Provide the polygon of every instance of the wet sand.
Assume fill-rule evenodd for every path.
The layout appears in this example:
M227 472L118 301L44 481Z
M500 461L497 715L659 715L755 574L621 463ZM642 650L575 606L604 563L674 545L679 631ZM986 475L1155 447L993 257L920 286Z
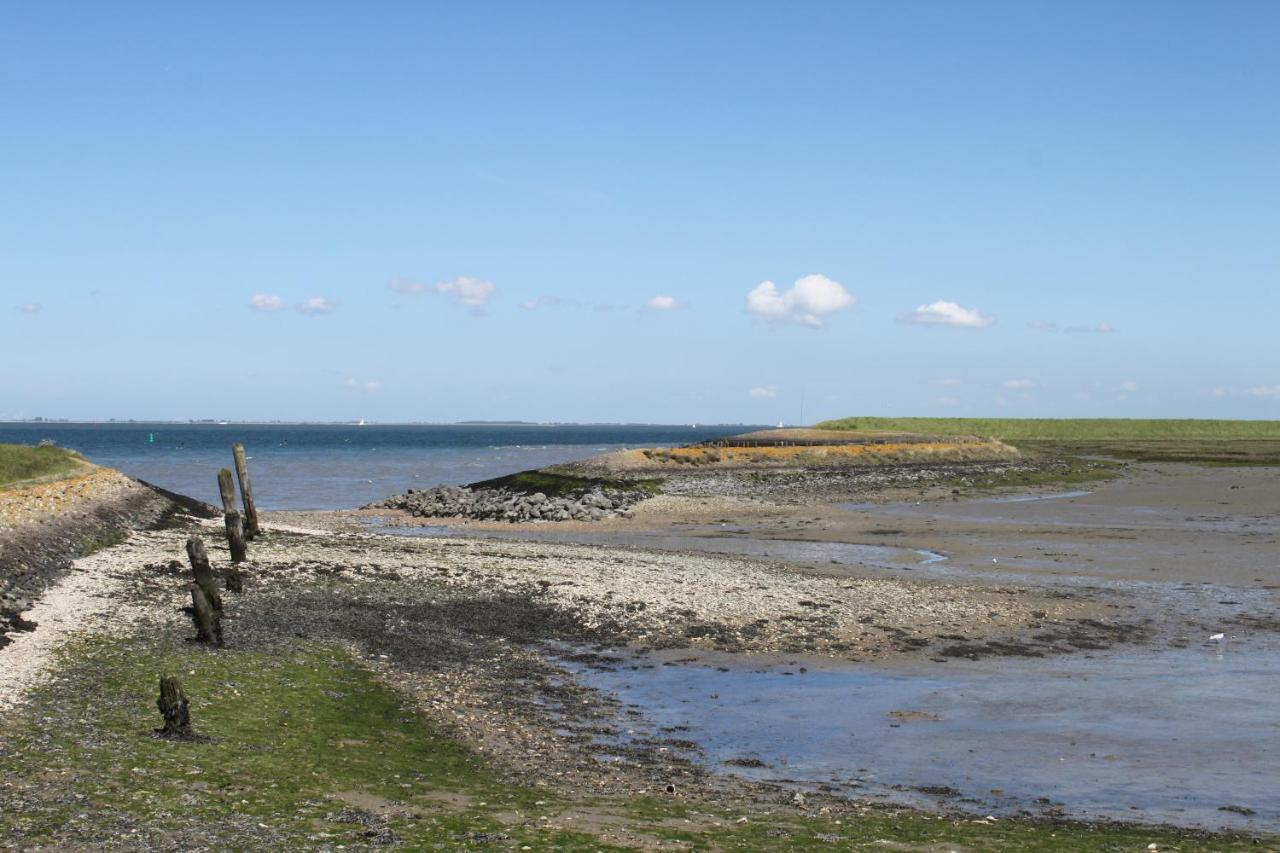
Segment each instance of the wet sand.
M1263 467L1210 467L1183 465L1134 465L1118 480L1091 485L1087 490L1051 488L1027 492L958 497L937 489L902 492L874 502L790 505L667 497L638 507L635 518L592 525L466 525L460 529L476 531L484 529L539 538L639 543L678 534L749 537L753 539L842 543L946 554L948 569L969 568L976 576L1007 580L1008 574L1104 580L1209 583L1240 587L1280 587L1280 480L1275 469Z
M764 562L803 577L907 580L917 589L998 590L1017 598L1063 595L1142 629L1090 642L1000 646L956 633L947 657L933 653L852 664L812 656L788 658L673 651L639 664L574 667L581 681L630 706L660 731L678 731L699 749L710 769L858 798L980 812L1165 823L1208 828L1280 831L1280 754L1280 705L1270 689L1280 671L1280 485L1273 468L1132 465L1121 478L1081 488L959 495L928 486L868 500L807 504L714 497L664 497L640 505L633 519L589 524L462 524L368 515L349 520L431 538L464 535L698 555Z

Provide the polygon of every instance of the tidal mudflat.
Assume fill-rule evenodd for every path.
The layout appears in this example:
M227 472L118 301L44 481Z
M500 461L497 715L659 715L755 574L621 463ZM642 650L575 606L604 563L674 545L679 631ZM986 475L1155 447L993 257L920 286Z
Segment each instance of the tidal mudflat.
M608 666L575 666L582 682L605 691L664 731L677 731L700 748L708 768L760 780L843 793L850 797L981 813L1041 815L1217 828L1280 831L1280 754L1280 706L1272 688L1279 673L1280 498L1271 469L1144 464L1091 488L958 493L935 487L824 505L665 498L638 506L635 518L592 525L410 525L395 532L439 536L464 535L746 559L806 578L908 579L922 589L965 591L987 588L1017 600L1045 596L1092 609L1108 631L1089 637L1069 637L1048 619L1014 638L976 639L955 624L920 633L921 653L852 661L849 654L777 658L673 653L654 665L653 655Z
M709 767L748 778L880 801L999 815L1033 815L1272 831L1280 830L1280 699L1273 688L1280 675L1280 649L1239 648L1209 641L1195 648L1162 653L1117 651L1052 660L991 659L938 666L853 666L797 656L784 660L718 656L635 670L631 659L615 667L577 667L582 680L644 714L658 730L678 732L699 746Z
M161 529L122 531L117 543L75 561L29 612L38 630L17 635L3 654L0 825L19 846L90 846L125 834L134 847L216 842L224 847L412 844L445 848L478 844L654 847L704 843L762 849L873 847L884 838L957 849L1167 846L1198 849L1265 846L1277 829L1276 706L1267 689L1277 674L1275 566L1262 559L1272 495L1256 471L1135 465L1120 480L1069 490L958 493L938 475L877 470L873 493L840 494L822 480L822 500L806 499L788 482L784 499L697 493L697 484L636 504L631 518L540 524L451 522L388 511L270 513L241 570L244 591L225 595L226 649L190 645L188 570L178 561L189 535L205 536L216 566L228 564L219 524L175 509ZM190 748L150 746L156 672L185 672L197 724L213 737ZM1199 582L1183 520L1197 521L1236 572ZM1168 576L1108 562L1139 536L1159 555L1175 554ZM46 775L29 772L33 755L53 763ZM251 791L245 779L274 781Z

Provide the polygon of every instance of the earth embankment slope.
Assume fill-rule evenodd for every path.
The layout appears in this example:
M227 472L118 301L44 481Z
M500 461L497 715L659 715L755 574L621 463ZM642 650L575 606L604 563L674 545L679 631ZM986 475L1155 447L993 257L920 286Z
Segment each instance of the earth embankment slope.
M17 630L30 630L34 625L21 617L43 590L67 571L74 559L122 540L130 531L156 526L179 510L206 515L210 509L203 504L165 491L76 457L72 464L0 487L0 647L8 643L7 633Z

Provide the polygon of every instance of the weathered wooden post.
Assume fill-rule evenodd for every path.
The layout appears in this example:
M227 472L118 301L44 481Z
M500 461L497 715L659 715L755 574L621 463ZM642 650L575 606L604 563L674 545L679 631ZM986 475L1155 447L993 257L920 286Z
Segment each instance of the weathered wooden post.
M230 470L223 468L218 471L219 492L223 506L225 526L233 564L243 562L247 559L246 535L243 520L236 506L234 485Z
M242 444L236 442L233 446L233 456L243 502L247 538L252 539L260 534L259 522L254 501L244 448Z
M191 725L188 701L177 678L173 676L162 676L159 682L159 695L157 706L164 719L164 727L156 731L162 736L178 739L195 739L195 734Z
M223 641L221 621L222 601L216 587L216 582L203 541L198 537L193 536L188 540L186 548L193 572L194 580L190 585L193 607L193 620L197 633L197 641L222 647Z
M245 531L242 516L236 509L225 515L225 524L231 555L232 564L244 562L247 558L247 546L245 540Z
M228 514L236 510L235 489L232 477L232 472L228 469L224 468L219 470L217 476L219 489L224 515Z

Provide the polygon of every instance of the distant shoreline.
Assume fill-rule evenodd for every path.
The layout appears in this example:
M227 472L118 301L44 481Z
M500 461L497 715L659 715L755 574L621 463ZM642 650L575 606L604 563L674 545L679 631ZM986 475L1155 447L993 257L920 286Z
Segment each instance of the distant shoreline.
M303 426L376 427L423 426L477 426L508 427L515 426L552 428L557 427L680 427L688 424L657 422L591 422L467 421L445 422L423 421L377 421L371 422L347 421L234 420L220 421L210 419L188 420L77 420L73 419L15 420L0 419L0 425L37 426L41 425L62 426L90 425L133 426ZM727 428L758 429L767 425L744 423L708 423L692 425L698 428L716 429Z

